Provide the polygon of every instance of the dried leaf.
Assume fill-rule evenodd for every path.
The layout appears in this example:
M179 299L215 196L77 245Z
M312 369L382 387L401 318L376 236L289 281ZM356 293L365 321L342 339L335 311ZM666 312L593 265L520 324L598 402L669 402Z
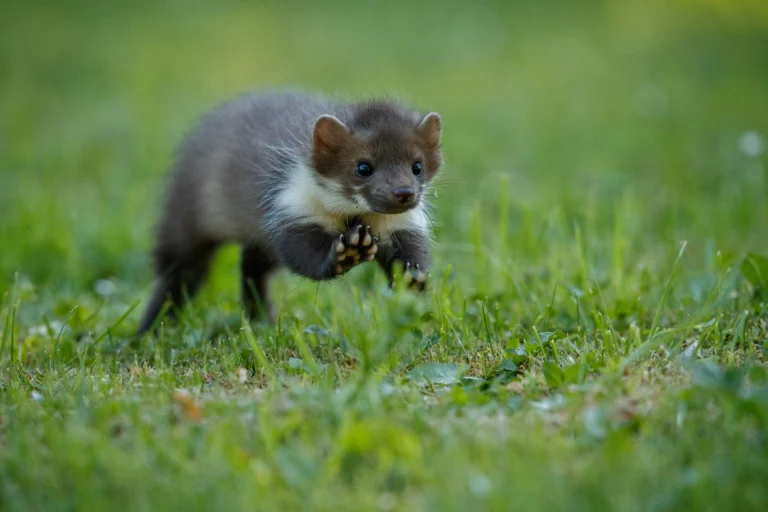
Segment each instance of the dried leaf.
M173 395L173 400L183 415L191 421L198 422L203 419L203 414L201 408L189 392L185 390L176 390Z

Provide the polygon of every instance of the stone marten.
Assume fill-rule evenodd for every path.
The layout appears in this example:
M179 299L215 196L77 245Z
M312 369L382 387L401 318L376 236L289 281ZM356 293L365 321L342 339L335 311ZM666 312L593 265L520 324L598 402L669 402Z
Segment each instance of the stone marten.
M393 263L400 261L412 286L423 290L430 264L429 229L425 195L442 162L441 141L442 120L438 113L422 113L392 100L343 101L296 91L266 91L246 94L226 102L207 113L179 147L171 172L162 217L157 228L154 255L156 278L152 297L137 329L140 334L151 328L167 300L171 300L171 313L196 293L206 276L213 254L222 243L241 244L242 300L248 317L273 316L268 289L269 276L281 267L318 282L342 276L355 266L375 259L393 281Z

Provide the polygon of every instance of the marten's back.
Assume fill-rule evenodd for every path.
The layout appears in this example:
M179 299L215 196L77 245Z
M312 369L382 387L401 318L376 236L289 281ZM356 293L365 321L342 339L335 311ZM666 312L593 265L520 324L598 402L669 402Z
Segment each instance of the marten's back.
M244 242L264 239L264 219L272 205L273 197L288 183L287 174L298 165L306 163L311 150L311 134L314 121L320 115L337 110L338 105L324 98L295 92L265 92L247 94L224 103L205 114L179 147L168 187L165 217L158 236L172 238L183 245L188 245L183 238L192 238L190 245L206 238L216 242Z

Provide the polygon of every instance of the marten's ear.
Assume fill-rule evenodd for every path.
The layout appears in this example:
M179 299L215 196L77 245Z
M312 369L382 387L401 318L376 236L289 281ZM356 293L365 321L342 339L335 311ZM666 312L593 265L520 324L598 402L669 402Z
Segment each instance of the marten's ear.
M345 124L335 117L331 115L322 115L315 121L313 136L313 143L315 151L334 152L344 145L349 135L349 131Z
M431 112L424 117L416 129L421 135L429 146L436 149L440 144L442 125L442 121L440 115L434 112Z

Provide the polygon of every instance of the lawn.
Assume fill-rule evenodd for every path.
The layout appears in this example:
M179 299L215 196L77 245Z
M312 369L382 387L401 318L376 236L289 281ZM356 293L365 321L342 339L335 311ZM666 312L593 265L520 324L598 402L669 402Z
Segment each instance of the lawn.
M768 107L768 8L762 0L523 2L178 2L5 2L0 13L0 510L646 510L768 510ZM363 265L339 281L319 285L285 274L276 281L277 324L244 323L239 302L237 247L221 251L208 285L181 318L142 338L132 336L152 284L149 250L173 147L204 109L246 89L282 85L356 96L393 95L443 115L446 162L434 194L434 288L423 296L398 287L390 292L376 265Z

